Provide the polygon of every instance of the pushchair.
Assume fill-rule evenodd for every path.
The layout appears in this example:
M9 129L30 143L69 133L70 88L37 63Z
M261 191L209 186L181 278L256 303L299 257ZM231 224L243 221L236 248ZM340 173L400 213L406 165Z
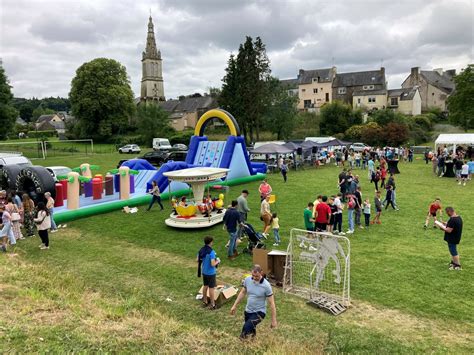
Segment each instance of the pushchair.
M247 223L242 226L243 235L247 236L248 240L248 242L247 246L243 249L242 253L248 253L252 255L254 247L255 248L260 249L264 249L266 248L264 240L267 238L261 233L257 232L256 232L254 228L251 224Z

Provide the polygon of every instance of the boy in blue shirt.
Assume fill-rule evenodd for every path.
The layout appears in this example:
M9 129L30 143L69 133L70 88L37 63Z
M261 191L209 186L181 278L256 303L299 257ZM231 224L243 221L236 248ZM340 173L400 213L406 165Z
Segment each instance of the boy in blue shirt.
M214 289L216 286L216 278L217 266L221 260L216 257L216 253L212 248L213 241L213 237L207 235L204 239L205 244L200 250L197 257L198 265L198 277L201 277L201 268L202 266L203 289L203 307L209 307L212 311L216 309L214 294ZM207 296L209 290L209 299Z

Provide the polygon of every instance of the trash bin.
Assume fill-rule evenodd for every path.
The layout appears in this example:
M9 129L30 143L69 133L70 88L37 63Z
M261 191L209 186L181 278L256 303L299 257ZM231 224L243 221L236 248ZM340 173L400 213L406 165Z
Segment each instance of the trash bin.
M106 196L113 195L114 193L114 179L113 175L106 175L105 178L105 194Z
M92 186L92 182L90 181L88 182L84 182L83 186L84 192L84 196L87 197L92 197L93 193Z
M63 198L66 199L67 199L67 190L68 180L64 179L65 180L60 180L59 183L61 183L63 187Z
M93 201L94 200L100 200L102 197L103 186L102 185L102 178L96 177L92 179Z
M59 182L55 184L55 191L56 193L54 207L60 207L64 205L64 197L63 190L64 192L63 185L63 184L59 183Z

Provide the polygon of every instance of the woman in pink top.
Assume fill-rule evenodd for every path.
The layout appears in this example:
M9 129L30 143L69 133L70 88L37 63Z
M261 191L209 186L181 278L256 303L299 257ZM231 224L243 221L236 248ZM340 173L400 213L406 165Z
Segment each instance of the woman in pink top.
M272 189L270 185L268 184L267 179L264 179L260 185L259 187L259 191L261 200L262 201L268 196L272 193Z

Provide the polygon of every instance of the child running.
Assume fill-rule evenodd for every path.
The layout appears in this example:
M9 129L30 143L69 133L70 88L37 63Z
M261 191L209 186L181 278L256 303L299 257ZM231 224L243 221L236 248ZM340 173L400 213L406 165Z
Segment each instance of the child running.
M442 213L442 209L441 202L440 198L437 198L430 204L429 209L424 226L425 230L428 226L430 218L434 218L433 219L435 223L438 219L437 220L438 214L438 210L439 212L439 218L441 222ZM435 224L434 226L433 224L433 228L436 228Z
M279 218L277 217L277 213L273 213L272 216L271 229L272 227L275 242L274 242L273 246L279 246L281 241L280 242L279 229Z

